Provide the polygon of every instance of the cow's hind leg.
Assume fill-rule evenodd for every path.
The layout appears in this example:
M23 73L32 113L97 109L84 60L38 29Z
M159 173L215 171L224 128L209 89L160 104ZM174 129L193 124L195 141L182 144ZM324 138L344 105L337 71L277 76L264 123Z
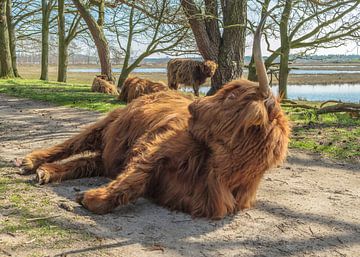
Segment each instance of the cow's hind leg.
M158 173L159 170L162 170L162 165L160 161L163 159L161 155L157 156L156 147L153 147L161 144L161 140L165 141L170 137L174 136L174 132L170 130L166 130L162 133L150 133L144 137L138 138L139 145L134 146L135 151L133 156L126 167L115 180L104 187L93 189L85 192L78 195L77 201L89 210L95 213L100 214L108 213L118 206L121 205L125 205L145 195L151 179L154 173ZM163 126L159 131L164 130Z
M104 171L104 167L101 155L99 154L94 156L82 157L67 162L62 164L56 163L46 163L41 165L36 171L36 181L40 184L45 184L53 182L58 182L66 180L81 178L86 177L92 177L99 176L103 175Z
M87 151L97 152L101 151L102 145L102 137L104 128L117 117L119 110L115 110L115 111L111 113L105 118L99 121L93 125L84 130L84 131L60 144L54 146L46 149L42 149L34 151L26 156L22 162L21 173L26 174L34 173L41 164L46 163L50 163L55 161L64 159L72 155L78 154Z

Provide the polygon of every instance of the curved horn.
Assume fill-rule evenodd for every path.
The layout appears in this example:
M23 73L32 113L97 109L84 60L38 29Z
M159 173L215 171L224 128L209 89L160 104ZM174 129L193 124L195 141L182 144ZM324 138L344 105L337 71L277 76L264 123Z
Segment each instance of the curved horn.
M267 97L269 95L269 91L270 91L268 78L265 65L264 64L262 60L261 43L261 36L262 32L266 19L267 15L264 15L261 20L254 35L253 50L253 51L255 66L258 77L260 92L264 95L262 96Z

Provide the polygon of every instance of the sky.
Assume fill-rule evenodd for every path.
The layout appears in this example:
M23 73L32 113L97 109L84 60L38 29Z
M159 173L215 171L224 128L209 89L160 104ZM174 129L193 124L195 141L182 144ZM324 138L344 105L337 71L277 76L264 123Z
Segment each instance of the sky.
M345 45L344 45L337 47L325 49L323 48L318 48L315 54L318 55L359 55L360 53L360 46L357 46L357 45L354 41L350 40L348 40ZM270 40L271 45L274 46L271 48L275 49L280 46L280 42L275 40ZM263 55L267 56L271 53L267 51L266 47L265 42L262 42L262 49ZM247 48L246 46L245 55L251 55L252 49L253 48L249 45L253 42L249 42ZM291 53L295 53L297 52L293 52Z

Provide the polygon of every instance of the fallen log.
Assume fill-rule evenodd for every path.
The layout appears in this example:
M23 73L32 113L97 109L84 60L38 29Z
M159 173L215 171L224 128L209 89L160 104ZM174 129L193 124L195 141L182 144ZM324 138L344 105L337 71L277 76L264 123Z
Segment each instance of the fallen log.
M314 106L311 106L303 104L283 104L280 106L285 107L296 108L311 109L317 110L318 108Z
M329 103L337 103L338 104L343 102L336 100L329 100L324 102L320 105L320 109L321 108L325 105Z
M323 107L317 110L316 111L317 114L321 114L332 113L341 112L360 113L360 104L344 103L338 103L340 104Z

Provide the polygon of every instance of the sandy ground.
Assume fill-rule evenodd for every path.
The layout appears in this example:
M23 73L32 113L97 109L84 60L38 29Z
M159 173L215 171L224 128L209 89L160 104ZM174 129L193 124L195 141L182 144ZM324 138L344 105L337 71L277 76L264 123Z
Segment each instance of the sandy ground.
M16 174L17 168L11 167L14 158L21 157L35 148L49 146L66 138L77 132L81 127L97 119L101 114L82 110L57 107L43 103L0 95L0 148L1 178L6 178L13 182L8 189L0 193L0 256L157 256L360 256L360 168L351 164L339 163L317 156L291 150L287 161L282 167L271 171L264 177L258 195L257 207L219 221L200 219L193 220L186 214L173 212L142 199L133 204L116 209L113 213L101 216L91 214L74 202L74 196L77 190L84 190L106 183L107 179L97 178L76 180L43 186L38 186L31 183L31 176L20 176ZM25 209L32 218L48 216L52 226L47 227L47 234L35 235L24 228L8 231L6 225L24 215ZM68 238L59 239L58 233L50 234L52 228L66 229ZM21 208L14 204L14 195L20 195L25 200ZM35 222L27 219L26 222Z

